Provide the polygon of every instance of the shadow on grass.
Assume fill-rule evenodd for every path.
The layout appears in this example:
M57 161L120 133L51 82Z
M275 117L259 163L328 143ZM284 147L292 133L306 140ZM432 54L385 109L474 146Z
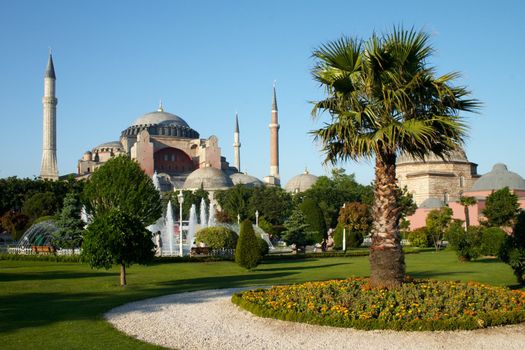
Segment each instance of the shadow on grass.
M57 292L37 293L31 292L30 288L25 291L17 291L17 293L0 296L0 333L7 332L29 327L39 327L57 322L81 320L96 320L104 313L117 306L138 300L176 293L208 289L236 288L254 285L262 286L271 284L277 279L294 275L294 272L264 273L254 273L235 275L195 278L168 281L142 285L130 285L126 288L117 287L107 290L88 292ZM91 273L64 273L61 278L75 279ZM47 273L29 275L40 276L40 280L45 280ZM93 272L93 276L103 277L100 272ZM101 273L105 275L119 275L114 273Z
M413 271L408 274L414 278L429 279L441 276L445 276L464 275L473 274L473 272L471 271L440 271L430 270L426 271Z
M255 271L296 271L314 269L318 269L337 266L344 265L350 265L350 263L333 263L331 264L322 265L314 266L297 266L289 267L271 268L273 267L265 268L256 268ZM266 265L266 262L264 265L260 265L262 266Z
M25 281L34 280L38 280L42 281L47 280L70 279L83 278L96 278L106 276L118 276L120 273L108 272L79 272L57 271L48 271L44 272L20 273L0 273L0 282Z

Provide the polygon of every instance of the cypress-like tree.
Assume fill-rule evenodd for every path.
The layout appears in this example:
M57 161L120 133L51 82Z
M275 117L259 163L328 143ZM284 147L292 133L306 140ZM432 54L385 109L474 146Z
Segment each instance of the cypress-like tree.
M306 197L299 207L305 216L305 223L309 225L308 234L308 238L310 244L321 243L324 238L326 238L326 232L327 230L325 221L322 210L314 199Z
M305 216L300 209L296 208L292 213L290 217L284 224L286 229L283 233L283 239L288 245L295 244L300 247L307 245L307 238L306 233L310 226L306 222Z
M80 213L81 211L81 204L77 195L71 192L66 195L62 209L59 214L57 220L54 222L58 225L59 230L53 234L53 244L61 248L76 248L80 246L82 241L82 236L84 229L84 223L81 219Z
M235 261L238 265L247 269L251 269L257 266L262 258L259 243L253 229L253 226L250 220L244 220L241 224L240 231L239 240L238 238L235 254Z

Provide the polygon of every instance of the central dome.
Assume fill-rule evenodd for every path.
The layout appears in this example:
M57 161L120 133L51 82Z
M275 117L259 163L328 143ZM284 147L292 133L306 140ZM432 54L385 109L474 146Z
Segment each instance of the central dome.
M189 125L183 119L178 116L164 111L161 104L158 110L150 113L145 114L137 119L133 122L132 126L151 125L166 125L181 126L189 128Z

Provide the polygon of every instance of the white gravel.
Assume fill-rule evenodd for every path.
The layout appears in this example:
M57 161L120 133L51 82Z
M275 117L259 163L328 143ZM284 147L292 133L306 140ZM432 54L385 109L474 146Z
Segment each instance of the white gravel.
M261 318L244 311L230 302L231 294L240 289L222 289L176 294L135 302L118 307L105 314L106 319L119 330L138 339L170 348L182 349L214 349L218 350L281 349L353 349L415 349L419 350L434 349L486 349L525 350L525 324L470 331L431 332L364 331L312 325Z

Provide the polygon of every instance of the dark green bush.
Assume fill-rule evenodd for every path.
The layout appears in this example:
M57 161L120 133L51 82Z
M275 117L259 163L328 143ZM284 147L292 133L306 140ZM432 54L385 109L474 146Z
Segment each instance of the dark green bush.
M350 231L348 228L346 231L346 249L356 248L360 247L364 240L364 236L362 232L358 231ZM334 245L335 250L343 250L343 224L339 223L333 233Z
M307 237L308 241L307 244L312 244L321 243L326 236L327 229L322 210L317 203L311 198L306 197L303 202L299 204L299 208L303 213L305 217L306 224L308 224L308 232Z
M525 284L525 212L521 212L518 216L512 235L506 237L502 248L500 251L500 259L511 266L517 279L520 284Z
M429 241L429 234L426 228L427 227L420 227L422 228L415 229L409 232L408 235L408 239L410 243L410 246L423 248L428 247L432 244L432 240L430 239Z
M241 224L240 233L235 252L235 261L238 265L247 269L251 269L257 266L262 258L259 242L254 232L252 224L250 220L244 220Z
M237 244L238 237L236 233L224 227L216 226L204 228L198 231L196 235L196 242L201 242L205 243L207 247L214 249L226 248L227 249L234 249Z
M264 256L269 253L269 246L267 242L262 238L261 237L257 237L260 250L261 256Z
M475 259L481 255L482 228L477 226L469 226L466 232L461 229L455 228L449 231L447 235L449 242L450 247L456 251L460 260L466 261L470 261Z
M484 229L482 233L481 244L481 254L484 255L495 256L499 256L504 243L505 239L507 235L503 230L497 227L490 227Z

